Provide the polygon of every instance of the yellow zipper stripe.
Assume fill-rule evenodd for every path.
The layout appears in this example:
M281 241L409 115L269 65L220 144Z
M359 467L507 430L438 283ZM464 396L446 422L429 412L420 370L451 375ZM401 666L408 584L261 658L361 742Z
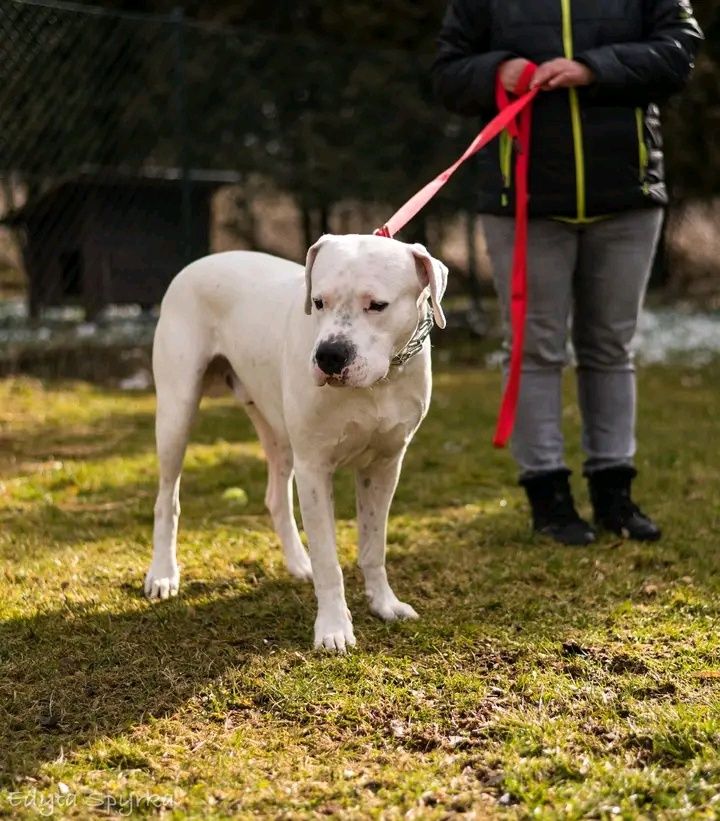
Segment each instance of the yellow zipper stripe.
M585 169L583 138L581 116L577 90L569 88L569 95L571 114L576 172L576 191L577 219L583 221L586 217L586 202ZM571 0L561 0L562 14L563 43L565 58L572 61L574 54L571 7Z
M636 110L636 117L639 153L639 175L641 184L646 185L646 177L649 160L647 145L645 141L644 128L644 112L639 106Z
M506 207L509 201L508 192L511 186L512 145L512 140L507 130L503 130L500 135L499 141L500 167L503 180L504 191L501 196L501 204Z
M572 29L571 4L571 0L561 0L562 14L562 28L564 52L566 59L573 59L574 51Z

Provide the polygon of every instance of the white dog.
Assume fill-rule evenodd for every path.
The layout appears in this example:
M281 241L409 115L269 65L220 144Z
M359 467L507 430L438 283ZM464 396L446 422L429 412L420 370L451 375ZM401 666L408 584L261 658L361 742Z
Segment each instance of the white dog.
M178 592L179 574L176 556L180 475L191 423L209 376L222 376L252 420L267 457L268 483L265 501L282 544L286 565L292 575L313 580L318 604L314 646L342 651L356 643L336 552L332 480L337 467L351 466L356 471L359 558L371 611L385 620L417 617L414 609L398 599L388 583L385 567L387 517L406 448L427 411L431 392L430 345L427 336L433 323L446 326L440 303L447 280L447 269L422 247L371 235L324 236L309 250L305 269L289 261L259 253L239 251L215 254L190 264L173 281L164 297L154 342L153 365L157 397L156 435L160 477L155 512L153 557L144 585L149 598L166 598ZM303 522L309 543L309 557L300 539L293 512L293 474L296 481Z

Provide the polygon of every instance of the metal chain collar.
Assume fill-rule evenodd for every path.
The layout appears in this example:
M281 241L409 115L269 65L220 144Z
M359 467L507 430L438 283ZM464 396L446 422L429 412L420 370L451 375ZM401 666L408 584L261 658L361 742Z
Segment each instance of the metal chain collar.
M391 360L391 365L398 366L404 365L421 351L425 341L429 335L434 325L433 312L429 300L425 307L425 317L419 321L415 331L406 345L399 351L395 354Z

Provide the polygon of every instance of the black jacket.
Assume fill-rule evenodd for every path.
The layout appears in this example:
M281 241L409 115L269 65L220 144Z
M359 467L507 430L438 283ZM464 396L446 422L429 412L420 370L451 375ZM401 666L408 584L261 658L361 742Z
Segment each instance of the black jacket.
M534 105L530 179L530 214L582 220L633 208L667 203L658 104L685 85L693 66L694 55L703 36L687 0L451 0L443 22L433 74L436 92L447 109L487 121L497 113L494 90L496 72L501 62L519 56L538 63L562 56L582 62L593 70L596 81L589 87L540 93ZM512 213L512 147L507 135L478 154L479 211L490 213Z

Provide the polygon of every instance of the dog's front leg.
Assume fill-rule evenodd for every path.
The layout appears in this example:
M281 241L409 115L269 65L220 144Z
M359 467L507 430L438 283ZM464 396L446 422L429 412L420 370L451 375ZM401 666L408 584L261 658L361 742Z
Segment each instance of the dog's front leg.
M379 459L363 470L356 473L356 488L359 541L359 555L358 562L364 575L366 593L372 613L387 621L403 618L412 619L419 617L411 606L399 600L388 583L385 562L388 514L399 476L403 455L402 453L388 459Z
M303 524L308 537L309 549L318 608L315 624L314 646L344 652L347 646L354 646L356 642L353 631L351 616L346 604L342 572L337 557L332 480L332 474L327 468L296 462L295 473Z

